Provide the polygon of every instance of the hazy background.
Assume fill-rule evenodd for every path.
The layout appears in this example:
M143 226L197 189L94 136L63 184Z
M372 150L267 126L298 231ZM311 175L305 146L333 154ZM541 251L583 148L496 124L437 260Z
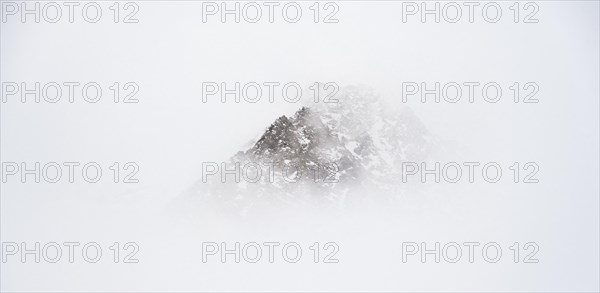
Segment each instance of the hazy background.
M201 2L139 2L138 24L114 24L107 13L99 23L22 24L14 21L1 24L1 81L32 82L94 81L103 85L104 99L96 104L62 101L56 104L19 103L17 97L1 105L1 158L2 162L97 161L106 172L101 183L58 183L22 184L14 179L1 186L1 239L9 242L94 241L106 243L136 241L140 244L139 264L22 264L14 261L1 265L1 290L486 290L598 290L599 238L598 162L599 60L599 4L593 1L538 2L540 24L513 24L505 2L502 21L491 25L480 18L474 23L443 24L400 21L400 4L389 1L363 2L339 2L338 24L314 24L306 14L298 24L284 22L248 24L201 22ZM428 194L409 197L400 209L383 213L374 208L346 211L302 211L257 219L224 219L215 215L181 216L165 210L169 203L201 176L201 161L224 161L262 132L277 117L295 112L300 105L285 103L202 103L201 82L295 81L306 86L316 81L369 85L393 103L401 103L401 82L496 81L504 87L503 101L497 104L460 102L456 104L408 103L434 135L460 143L469 153L463 160L538 162L540 183L528 185L512 183L433 187ZM201 241L294 241L306 243L336 241L340 246L340 264L202 264L199 258ZM537 242L541 249L538 264L512 264L507 249L502 264L439 264L401 263L400 252L402 241L457 241L502 242L505 249L514 242ZM508 86L515 82L535 81L540 85L539 104L512 104ZM138 184L111 184L108 166L114 162L136 162L140 167ZM138 104L113 104L107 87L115 81L139 83ZM101 2L106 13L109 3Z

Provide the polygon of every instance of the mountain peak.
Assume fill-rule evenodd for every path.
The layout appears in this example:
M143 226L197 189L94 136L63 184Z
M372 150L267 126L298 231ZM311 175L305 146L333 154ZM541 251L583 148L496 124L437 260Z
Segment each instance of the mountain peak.
M304 184L287 184L281 179L278 184L259 185L262 193L272 191L275 198L285 198L294 197L294 191L302 186L310 186L322 191L325 197L332 198L344 197L347 192L361 186L370 186L369 190L392 184L397 180L389 180L395 176L401 176L400 167L402 161L420 161L426 158L432 146L427 131L418 118L410 111L394 111L369 89L361 87L348 87L340 90L339 103L305 106L296 111L292 117L280 116L268 127L258 141L248 150L233 157L231 163L242 162L269 163L273 162L281 166L291 164L298 173L306 174ZM313 174L315 166L325 166L334 167L336 182L332 183L321 180L311 181L309 174ZM319 196L320 192L310 196Z

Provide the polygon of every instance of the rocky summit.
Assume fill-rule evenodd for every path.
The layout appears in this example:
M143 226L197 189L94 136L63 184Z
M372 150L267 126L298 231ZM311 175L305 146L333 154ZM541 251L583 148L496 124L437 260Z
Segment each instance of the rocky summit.
M218 170L239 170L241 174L238 178L220 172L204 181L199 181L192 189L192 195L214 202L232 203L246 207L258 200L270 202L300 202L312 200L339 203L352 197L376 196L377 191L396 191L400 190L401 161L425 161L438 145L422 123L408 107L393 107L367 87L350 86L341 89L337 96L338 103L316 103L300 108L292 117L282 116L276 119L250 148L237 153Z

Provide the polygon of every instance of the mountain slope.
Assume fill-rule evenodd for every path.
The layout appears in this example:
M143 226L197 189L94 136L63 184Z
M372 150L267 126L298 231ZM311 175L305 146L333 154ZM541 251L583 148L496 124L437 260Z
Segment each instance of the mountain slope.
M338 103L318 103L300 108L292 117L281 116L270 125L252 147L234 155L225 167L229 170L237 168L242 175L238 183L231 174L221 178L221 173L209 178L208 182L198 182L192 190L192 194L210 201L225 202L246 208L258 201L299 203L309 201L318 201L341 203L352 197L378 196L384 190L387 194L401 190L401 161L425 161L437 146L434 140L420 120L407 108L396 109L387 104L368 88L360 87L345 87L337 95Z

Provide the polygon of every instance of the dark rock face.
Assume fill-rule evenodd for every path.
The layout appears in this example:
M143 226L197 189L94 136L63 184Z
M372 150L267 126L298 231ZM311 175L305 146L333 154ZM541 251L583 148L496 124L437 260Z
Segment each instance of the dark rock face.
M331 104L320 103L299 109L292 117L281 116L272 123L252 147L233 156L227 165L229 170L237 165L244 166L253 165L245 170L248 178L258 178L255 183L243 179L239 182L222 182L217 175L211 182L197 184L193 191L207 199L230 202L245 208L252 205L259 198L268 201L296 202L313 199L321 201L338 202L344 201L351 193L374 194L373 190L394 190L400 181L401 161L425 161L436 144L420 120L407 108L393 109L370 90L362 87L346 87L339 92L339 103Z

